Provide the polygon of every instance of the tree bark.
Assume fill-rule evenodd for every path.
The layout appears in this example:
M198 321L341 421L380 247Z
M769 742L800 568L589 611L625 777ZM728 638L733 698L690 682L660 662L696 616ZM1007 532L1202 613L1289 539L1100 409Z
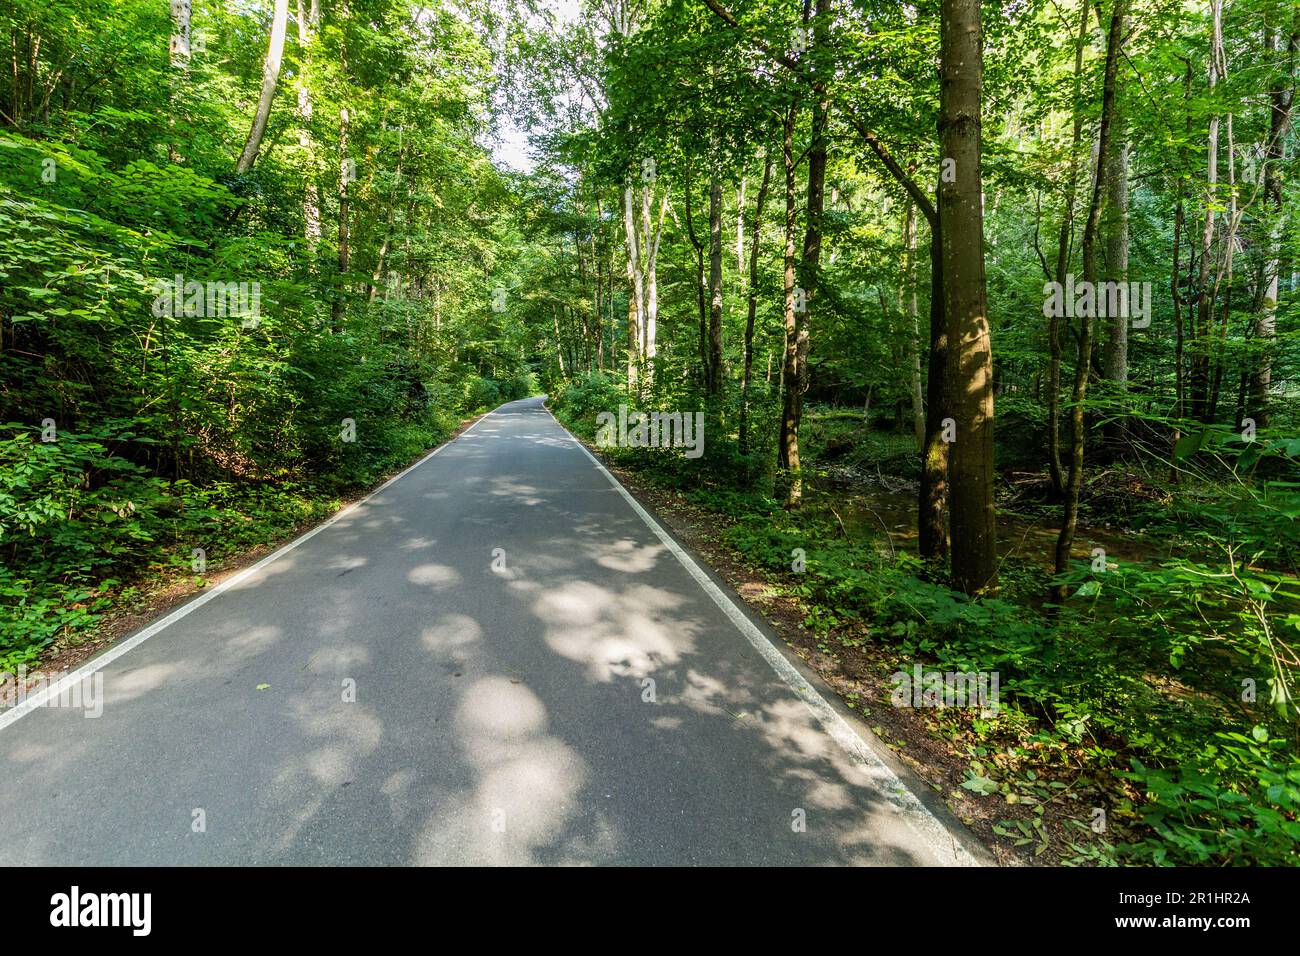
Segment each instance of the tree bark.
M1079 29L1076 34L1072 101L1073 123L1065 201L1059 233L1054 279L1060 289L1065 287L1070 264L1081 145L1084 119L1080 103L1082 87L1083 55L1087 40L1091 0L1081 0ZM1060 336L1060 317L1053 311L1048 320L1049 369L1048 380L1048 463L1051 492L1055 499L1063 499L1065 488L1061 458L1060 398L1062 355Z
M795 295L796 280L795 269L795 232L797 221L797 161L794 151L794 129L797 118L797 104L792 104L784 115L782 143L785 195L783 262L783 319L784 341L779 385L782 397L782 415L778 446L778 466L796 472L799 466L797 435L789 420L790 404L788 393L797 375L797 317Z
M186 83L191 55L191 28L192 6L191 0L171 0L170 9L173 25L173 32L169 41L170 61L172 68L180 73L179 81L174 73L170 81L169 99L172 107L168 119L169 128L174 131L167 146L169 161L175 163L181 161L181 155L175 142L174 129L176 123L175 104L177 83ZM16 58L14 64L12 99L13 120L16 124L21 118L21 106Z
M1105 158L1107 187L1106 216L1106 275L1109 282L1128 283L1129 241L1128 146L1126 138L1123 84L1117 75L1115 83L1115 111L1112 119L1109 151ZM1107 315L1108 337L1104 348L1103 377L1120 389L1126 388L1128 376L1128 315ZM1122 37L1125 26L1121 10L1118 29ZM1121 429L1116 428L1111 432L1117 436Z
M749 455L749 401L753 361L753 338L758 297L759 250L762 219L774 161L769 153L765 158L763 174L750 226L750 237L747 312L744 340L744 359L741 402L739 421L738 449L741 456ZM743 253L743 232L738 235L738 253Z
M688 237L696 256L696 289L698 320L698 345L701 373L700 379L706 390L711 379L708 340L708 309L704 260L705 256L704 243L698 237L694 226L693 211L692 181L688 178L685 184L685 212Z
M925 446L925 418L921 369L921 349L918 316L918 303L916 281L916 205L907 199L903 228L903 240L904 256L900 292L900 309L909 324L905 331L909 337L910 365L910 377L909 388L914 434L918 451L923 451Z
M709 326L709 361L708 394L715 398L721 395L723 378L722 337L723 292L722 285L722 181L715 177L711 182L709 212L710 224L709 263L709 285L710 303Z
M1183 142L1179 149L1173 235L1171 278L1171 291L1175 323L1175 421L1170 440L1170 482L1177 483L1179 475L1175 455L1176 449L1181 436L1181 422L1187 411L1184 353L1185 349L1185 321L1183 307L1187 304L1180 290L1180 260L1181 238L1186 222L1184 199L1185 172L1187 168L1188 148L1191 139L1192 119L1190 108L1193 75L1191 62L1189 58L1185 63L1183 106L1186 115Z
M287 22L288 0L275 0L272 24L267 53L264 61L261 91L250 133L236 165L236 175L245 175L255 163L267 125L277 87L282 64Z
M1193 351L1190 381L1192 418L1204 422L1208 409L1209 373L1209 347L1208 336L1213 314L1213 297L1210 293L1210 278L1216 217L1215 196L1218 178L1218 158L1220 115L1216 112L1210 115L1207 142L1206 185L1206 207L1199 252L1200 258L1196 291L1198 296L1195 326L1192 331ZM1210 0L1212 23L1212 38L1208 80L1209 95L1213 97L1219 75L1219 51L1222 35L1222 0Z
M948 554L947 516L949 444L944 438L944 421L948 417L946 389L949 357L947 324L945 318L942 236L943 228L936 203L936 215L930 218L931 298L929 317L929 356L928 360L925 443L921 463L921 478L918 497L918 551L923 560L941 562Z
M657 354L657 324L658 310L657 287L657 259L670 195L665 191L661 199L658 215L653 228L650 213L650 201L653 187L646 187L643 198L643 219L646 253L645 257L644 282L643 332L642 347L645 386L652 384L654 373L654 364Z
M1284 226L1283 186L1280 167L1284 158L1285 140L1290 124L1294 100L1297 45L1300 41L1300 33L1292 32L1288 40L1289 76L1279 71L1270 87L1270 114L1269 135L1264 154L1263 187L1266 213L1268 217L1268 248L1261 270L1258 301L1252 332L1261 350L1249 381L1246 415L1252 418L1258 429L1267 426L1270 417L1269 398L1272 376L1272 348L1275 341L1282 237ZM1265 25L1265 56L1271 65L1279 45L1274 27Z
M990 337L987 318L983 226L981 155L982 67L980 0L943 0L941 8L941 102L939 128L942 155L954 162L952 177L941 177L939 190L944 301L949 353L947 404L957 428L949 450L951 565L954 586L968 594L977 594L997 584L996 528L993 499L993 385Z
M319 25L320 11L319 0L310 0L310 7L305 10L303 0L297 0L298 37L303 57L303 75L299 80L297 91L297 104L300 127L298 138L305 168L303 205L304 237L309 251L314 254L321 237L320 198L316 178L316 162L311 127L314 111L314 103L309 84L312 65L311 49L313 37Z
M1127 283L1129 251L1128 220L1128 151L1126 143L1119 143L1108 164L1108 190L1107 211L1111 218L1107 236L1107 280L1116 283ZM1128 315L1107 316L1108 336L1104 352L1104 378L1123 389L1128 383Z
M627 383L629 391L636 391L639 386L639 372L641 361L641 322L640 307L644 294L638 235L635 223L633 188L629 183L623 187L622 200L627 253L628 297L627 340Z
M332 328L337 332L342 330L344 318L345 277L350 267L350 182L353 170L349 155L350 143L350 112L347 105L341 105L339 113L339 137L338 224L337 231L338 241L337 256L338 286L332 306ZM340 45L340 69L345 81L348 74L347 48L345 38ZM350 14L349 4L345 2L340 7L341 27L345 30Z
M789 509L800 508L803 488L799 467L798 445L804 395L809 387L808 358L810 347L809 323L818 285L822 241L827 161L826 129L829 113L826 79L821 69L813 75L812 87L811 144L809 149L805 209L805 230L799 268L800 307L795 310L794 337L787 349L788 354L793 350L793 363L787 373L782 426L787 464L791 474L785 505ZM828 44L831 0L816 0L811 22L813 49L822 49Z

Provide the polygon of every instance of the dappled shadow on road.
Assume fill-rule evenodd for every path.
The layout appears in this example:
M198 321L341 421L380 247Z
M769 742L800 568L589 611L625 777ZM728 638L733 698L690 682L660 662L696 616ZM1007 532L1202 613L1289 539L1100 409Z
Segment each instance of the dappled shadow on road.
M89 840L106 831L112 838L82 862L138 862L162 856L175 862L630 864L934 863L856 764L822 730L810 709L774 674L672 555L543 412L497 415L434 459L313 539L187 619L185 641L159 636L113 666L104 719L67 726L62 759L0 735L0 759L28 765L55 758L73 780ZM7 855L18 863L66 856L55 840L21 837ZM126 729L136 736L125 760L83 762L98 748L116 749ZM187 824L194 807L205 807L208 830L196 835ZM159 781L166 789L123 798L140 781ZM502 444L522 441L531 451L512 455Z

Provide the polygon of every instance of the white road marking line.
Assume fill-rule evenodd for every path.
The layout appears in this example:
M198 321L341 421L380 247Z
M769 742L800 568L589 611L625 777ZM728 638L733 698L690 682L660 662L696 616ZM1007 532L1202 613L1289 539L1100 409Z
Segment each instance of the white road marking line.
M454 438L444 442L424 457L392 477L373 491L339 511L314 528L268 555L254 564L216 585L210 590L91 660L52 684L48 684L15 707L0 714L0 729L7 727L64 690L71 688L226 591L251 577L260 570L296 548L349 514L466 435L497 410L485 414Z
M676 558L778 675L807 705L824 729L863 771L883 798L904 820L937 859L959 867L981 865L970 853L866 743L844 718L834 709L740 609L581 442L574 436L546 409L556 423L607 479L655 535Z

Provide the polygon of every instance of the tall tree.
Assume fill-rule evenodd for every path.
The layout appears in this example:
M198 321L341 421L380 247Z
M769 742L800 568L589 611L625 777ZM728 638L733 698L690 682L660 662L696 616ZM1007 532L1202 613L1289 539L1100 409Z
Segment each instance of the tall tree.
M940 178L939 203L942 232L943 291L949 354L947 373L947 406L956 428L949 454L949 500L952 546L951 560L954 585L971 595L995 585L997 573L996 528L993 498L993 383L991 345L987 314L984 255L981 131L983 74L980 0L943 0L941 7L941 103L939 129L942 157L953 175Z
M827 126L830 109L826 55L829 49L829 34L831 23L831 0L815 0L811 16L805 4L803 26L811 41L810 51L814 60L812 85L811 142L808 150L804 238L798 273L799 284L793 339L787 346L786 387L781 429L786 466L791 472L785 503L787 508L800 508L803 485L799 469L798 447L804 396L809 386L808 359L810 344L809 321L818 286L822 245L827 159Z
M1206 198L1203 225L1198 253L1199 265L1196 286L1196 311L1192 334L1193 349L1190 380L1192 417L1205 422L1208 410L1209 391L1210 345L1209 337L1214 307L1211 278L1214 255L1214 239L1218 208L1218 184L1219 140L1221 117L1216 104L1209 118L1206 154ZM1209 0L1211 15L1211 41L1208 62L1208 89L1210 97L1214 97L1220 74L1222 35L1222 0Z
M345 0L340 7L340 23L341 31L339 65L342 78L345 98L339 107L338 158L339 175L337 188L338 206L337 239L337 261L338 283L332 304L332 328L336 331L342 331L345 309L346 276L351 266L351 202L350 184L355 177L355 163L350 153L351 112L346 99L346 92L348 75L347 30L351 15L349 3Z
M899 292L900 310L905 317L907 324L905 331L909 340L909 396L914 433L918 451L923 451L925 444L925 413L922 386L921 363L921 346L918 320L917 275L916 205L909 198L906 202L902 232L903 261Z
M1074 221L1084 121L1084 111L1081 101L1083 74L1083 58L1086 45L1092 0L1080 0L1079 24L1074 43L1073 89L1070 104L1072 115L1072 134L1069 147L1064 203L1059 231L1054 273L1050 277L1060 289L1065 287L1069 270L1074 231ZM1060 319L1057 310L1053 310L1048 321L1048 467L1053 497L1064 497L1065 481L1061 461L1060 402L1062 358Z
M314 105L311 88L312 46L320 21L319 0L310 0L310 5L305 8L303 0L297 1L298 40L302 58L302 71L297 83L297 107L300 126L298 140L305 168L303 202L304 237L310 250L314 251L321 237L320 200L316 174L316 161L311 127L314 113Z
M288 0L275 0L270 34L267 51L264 61L260 94L250 132L237 162L235 172L239 175L245 175L254 165L266 130L279 80L282 64L287 25Z
M709 322L709 353L707 391L710 396L717 397L722 393L725 370L723 362L723 334L722 325L724 301L722 282L722 183L715 173L710 185L709 204L709 292L710 301Z
M759 264L762 221L772 173L773 159L770 152L765 152L763 173L749 226L749 271L747 287L747 311L743 347L744 351L741 402L738 427L738 451L744 457L750 453L749 429L750 425L750 393L753 363L753 340L759 293ZM738 250L743 253L743 233L738 240Z
M1282 166L1294 103L1298 47L1300 42L1300 13L1294 13L1290 31L1284 27L1266 22L1263 28L1265 60L1275 73L1269 91L1269 123L1262 170L1267 235L1266 250L1259 267L1253 332L1259 348L1259 354L1250 378L1246 413L1260 427L1268 426L1270 419L1270 391L1272 383L1273 351L1275 343L1282 240L1285 218ZM1278 64L1278 54L1284 45L1286 57ZM1279 42L1284 35L1286 43Z
M1079 319L1079 345L1070 413L1071 431L1070 461L1062 526L1055 546L1055 571L1059 578L1068 569L1072 544L1077 527L1079 503L1082 486L1086 437L1085 405L1091 368L1093 332L1093 309L1085 309ZM1125 0L1115 0L1111 15L1107 42L1102 101L1098 137L1098 161L1095 165L1088 216L1082 237L1083 281L1089 289L1095 289L1100 272L1097 249L1104 197L1105 165L1101 160L1110 151L1120 49L1122 44ZM1065 581L1058 581L1052 588L1053 599L1061 604L1069 593Z
M634 188L629 180L622 188L622 205L626 252L628 285L627 306L627 383L630 391L640 387L639 374L643 359L641 346L644 336L641 306L644 300L644 275L642 271L639 235L636 225L634 203Z

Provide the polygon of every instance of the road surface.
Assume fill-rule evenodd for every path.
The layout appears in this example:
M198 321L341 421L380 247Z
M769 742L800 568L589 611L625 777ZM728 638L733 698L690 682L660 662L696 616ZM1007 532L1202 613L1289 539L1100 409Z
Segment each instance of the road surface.
M102 714L32 702L0 714L0 865L283 864L967 864L981 855L941 809L932 814L881 759L879 745L774 645L780 643L637 506L540 404L534 398L504 406L349 511L89 662L69 682L102 681Z

